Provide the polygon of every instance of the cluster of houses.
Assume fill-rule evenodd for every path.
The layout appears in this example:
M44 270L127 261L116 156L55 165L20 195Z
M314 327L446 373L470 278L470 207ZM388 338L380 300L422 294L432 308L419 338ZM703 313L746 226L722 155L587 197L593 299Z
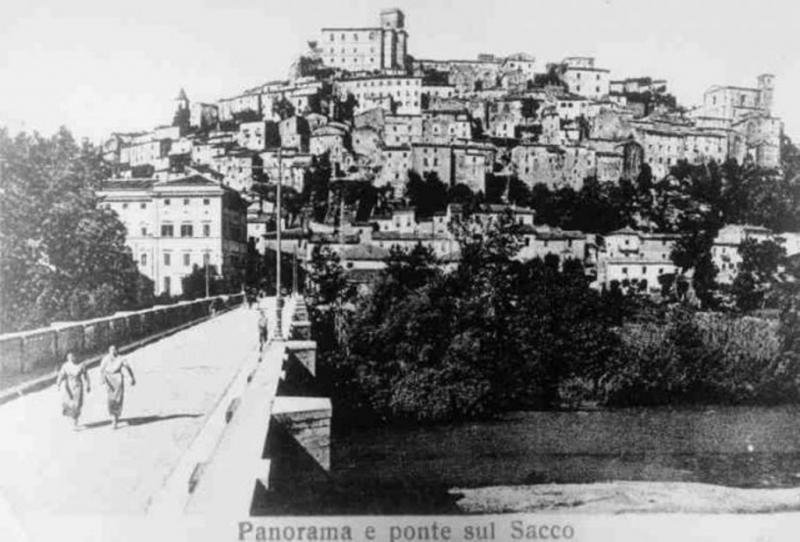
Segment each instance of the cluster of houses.
M671 259L671 253L680 235L674 233L640 232L628 227L603 235L534 224L534 210L511 205L484 204L468 216L464 215L461 204L450 204L445 211L421 220L413 208L396 208L389 214L376 216L371 221L351 224L339 229L313 222L284 232L281 249L285 256L292 254L300 261L309 263L315 250L324 248L337 255L348 279L357 284L368 286L386 266L392 247L399 247L407 252L417 246L428 247L444 270L452 269L458 262L460 246L456 234L458 223L485 226L509 214L519 226L521 245L516 257L523 261L556 257L561 265L568 260L581 262L595 289L609 289L617 285L625 291L659 294L662 290L661 276L675 276L680 271ZM744 241L751 240L758 242L772 240L783 246L788 257L800 254L800 233L775 233L764 227L747 225L727 225L719 231L710 254L718 270L716 281L727 286L733 282L742 261L739 248ZM275 232L261 233L261 249L276 251Z
M680 160L699 163L731 157L774 169L779 165L782 122L771 114L774 76L760 75L754 88L714 86L704 94L702 104L690 110L676 106L665 81L646 77L615 79L591 57L570 57L544 66L531 54L480 55L474 60L431 60L411 57L405 15L399 9L386 9L375 26L325 27L293 66L289 79L268 82L212 103L192 102L182 89L177 97L173 123L144 133L113 133L104 144L105 159L115 167L115 178L107 182L101 194L128 226L128 241L143 272L154 280L157 293L180 294L180 280L195 264L212 263L226 275L242 269L248 236L257 238L263 251L269 244L268 219L253 210L258 203L253 186L277 183L302 192L309 168L323 155L329 159L335 180L361 182L388 189L399 201L411 171L435 175L448 186L463 184L475 193L484 192L490 174L514 176L531 186L541 182L552 188L568 186L578 189L589 176L608 182L636 178L645 162L661 178ZM673 272L668 255L673 240L670 236L622 231L598 240L594 235L534 225L532 212L516 209L527 230L522 258L551 253L580 259L596 272L598 284L626 280L653 286L660 274ZM377 267L392 245L428 244L444 262L457 259L457 245L447 226L459 212L455 207L429 221L418 221L413 211L397 205L390 216L373 215L368 223L305 224L302 232L288 231L286 239L306 255L317 239L339 250L347 268L359 272Z

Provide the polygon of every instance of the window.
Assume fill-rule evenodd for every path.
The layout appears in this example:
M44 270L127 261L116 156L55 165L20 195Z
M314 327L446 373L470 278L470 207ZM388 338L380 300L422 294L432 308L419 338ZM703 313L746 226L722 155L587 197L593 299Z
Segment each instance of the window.
M622 273L626 275L627 275L628 271L627 272L627 267L623 267L622 269Z
M647 270L645 266L643 266L642 269L642 274L646 274Z
M184 253L183 256L183 264L185 267L189 267L190 265L190 254L188 253Z
M170 291L171 283L170 277L164 277L164 292L168 295L170 295Z
M166 251L163 255L164 266L170 266L171 264L171 254L167 252Z
M180 229L181 237L192 237L193 235L193 226L190 224L182 224Z
M146 226L142 226L140 230L141 230L141 235L142 237L147 236L147 228Z
M169 198L163 200L165 206L169 206L171 202Z
M122 209L126 209L128 208L128 204L127 203L123 203L122 205Z
M161 236L164 237L173 237L174 233L173 229L173 225L169 224L165 224L161 226Z
M210 224L203 224L203 236L205 237L209 237L210 235Z
M183 199L183 204L184 206L188 206L190 202L190 200L188 199Z
M146 266L147 264L147 255L146 253L142 253L140 256L140 265L142 266Z
M146 203L140 203L140 209L146 209Z

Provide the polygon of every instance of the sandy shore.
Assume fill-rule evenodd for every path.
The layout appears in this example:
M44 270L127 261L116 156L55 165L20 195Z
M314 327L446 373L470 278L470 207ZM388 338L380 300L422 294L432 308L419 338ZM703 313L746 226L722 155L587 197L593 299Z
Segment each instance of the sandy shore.
M468 489L453 488L450 493L461 497L456 503L464 513L502 513L548 511L553 512L602 513L756 513L779 512L800 510L800 488L780 489L743 489L696 483L670 482L609 482L589 484L552 484L521 486L498 486Z

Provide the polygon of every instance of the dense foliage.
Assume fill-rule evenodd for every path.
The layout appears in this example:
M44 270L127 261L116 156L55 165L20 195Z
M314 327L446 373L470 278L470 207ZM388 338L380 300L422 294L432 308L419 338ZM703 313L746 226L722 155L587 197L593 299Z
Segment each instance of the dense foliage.
M504 221L478 236L467 230L460 232L463 258L453 273L442 273L429 249L419 246L409 253L392 250L386 270L370 295L348 299L336 298L339 314L326 322L332 325L338 317L339 343L324 353L334 396L347 412L354 410L382 419L431 421L490 414L509 409L556 405L559 400L558 387L563 380L575 375L600 376L617 343L599 293L589 288L581 265L571 261L560 268L555 260L521 262L513 258L520 246L515 224ZM332 285L331 274L336 265L324 267L327 285ZM324 296L329 302L333 296L330 291Z
M49 138L22 133L13 138L4 130L0 130L0 166L2 170L2 196L0 202L0 330L5 332L46 325L55 320L69 320L93 317L152 304L152 282L139 273L125 242L125 229L114 212L99 206L95 191L108 174L98 149L86 143L79 145L65 128Z

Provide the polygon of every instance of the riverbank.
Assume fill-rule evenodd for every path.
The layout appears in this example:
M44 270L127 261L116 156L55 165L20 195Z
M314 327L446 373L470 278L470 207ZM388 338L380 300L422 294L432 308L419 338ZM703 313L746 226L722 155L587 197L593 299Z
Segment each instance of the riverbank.
M800 511L800 488L776 489L745 489L698 483L674 482L629 482L625 481L584 484L552 484L517 486L496 486L468 489L451 488L450 494L457 499L455 503L460 511L471 514L549 512L603 513L610 514L633 513L760 513Z

